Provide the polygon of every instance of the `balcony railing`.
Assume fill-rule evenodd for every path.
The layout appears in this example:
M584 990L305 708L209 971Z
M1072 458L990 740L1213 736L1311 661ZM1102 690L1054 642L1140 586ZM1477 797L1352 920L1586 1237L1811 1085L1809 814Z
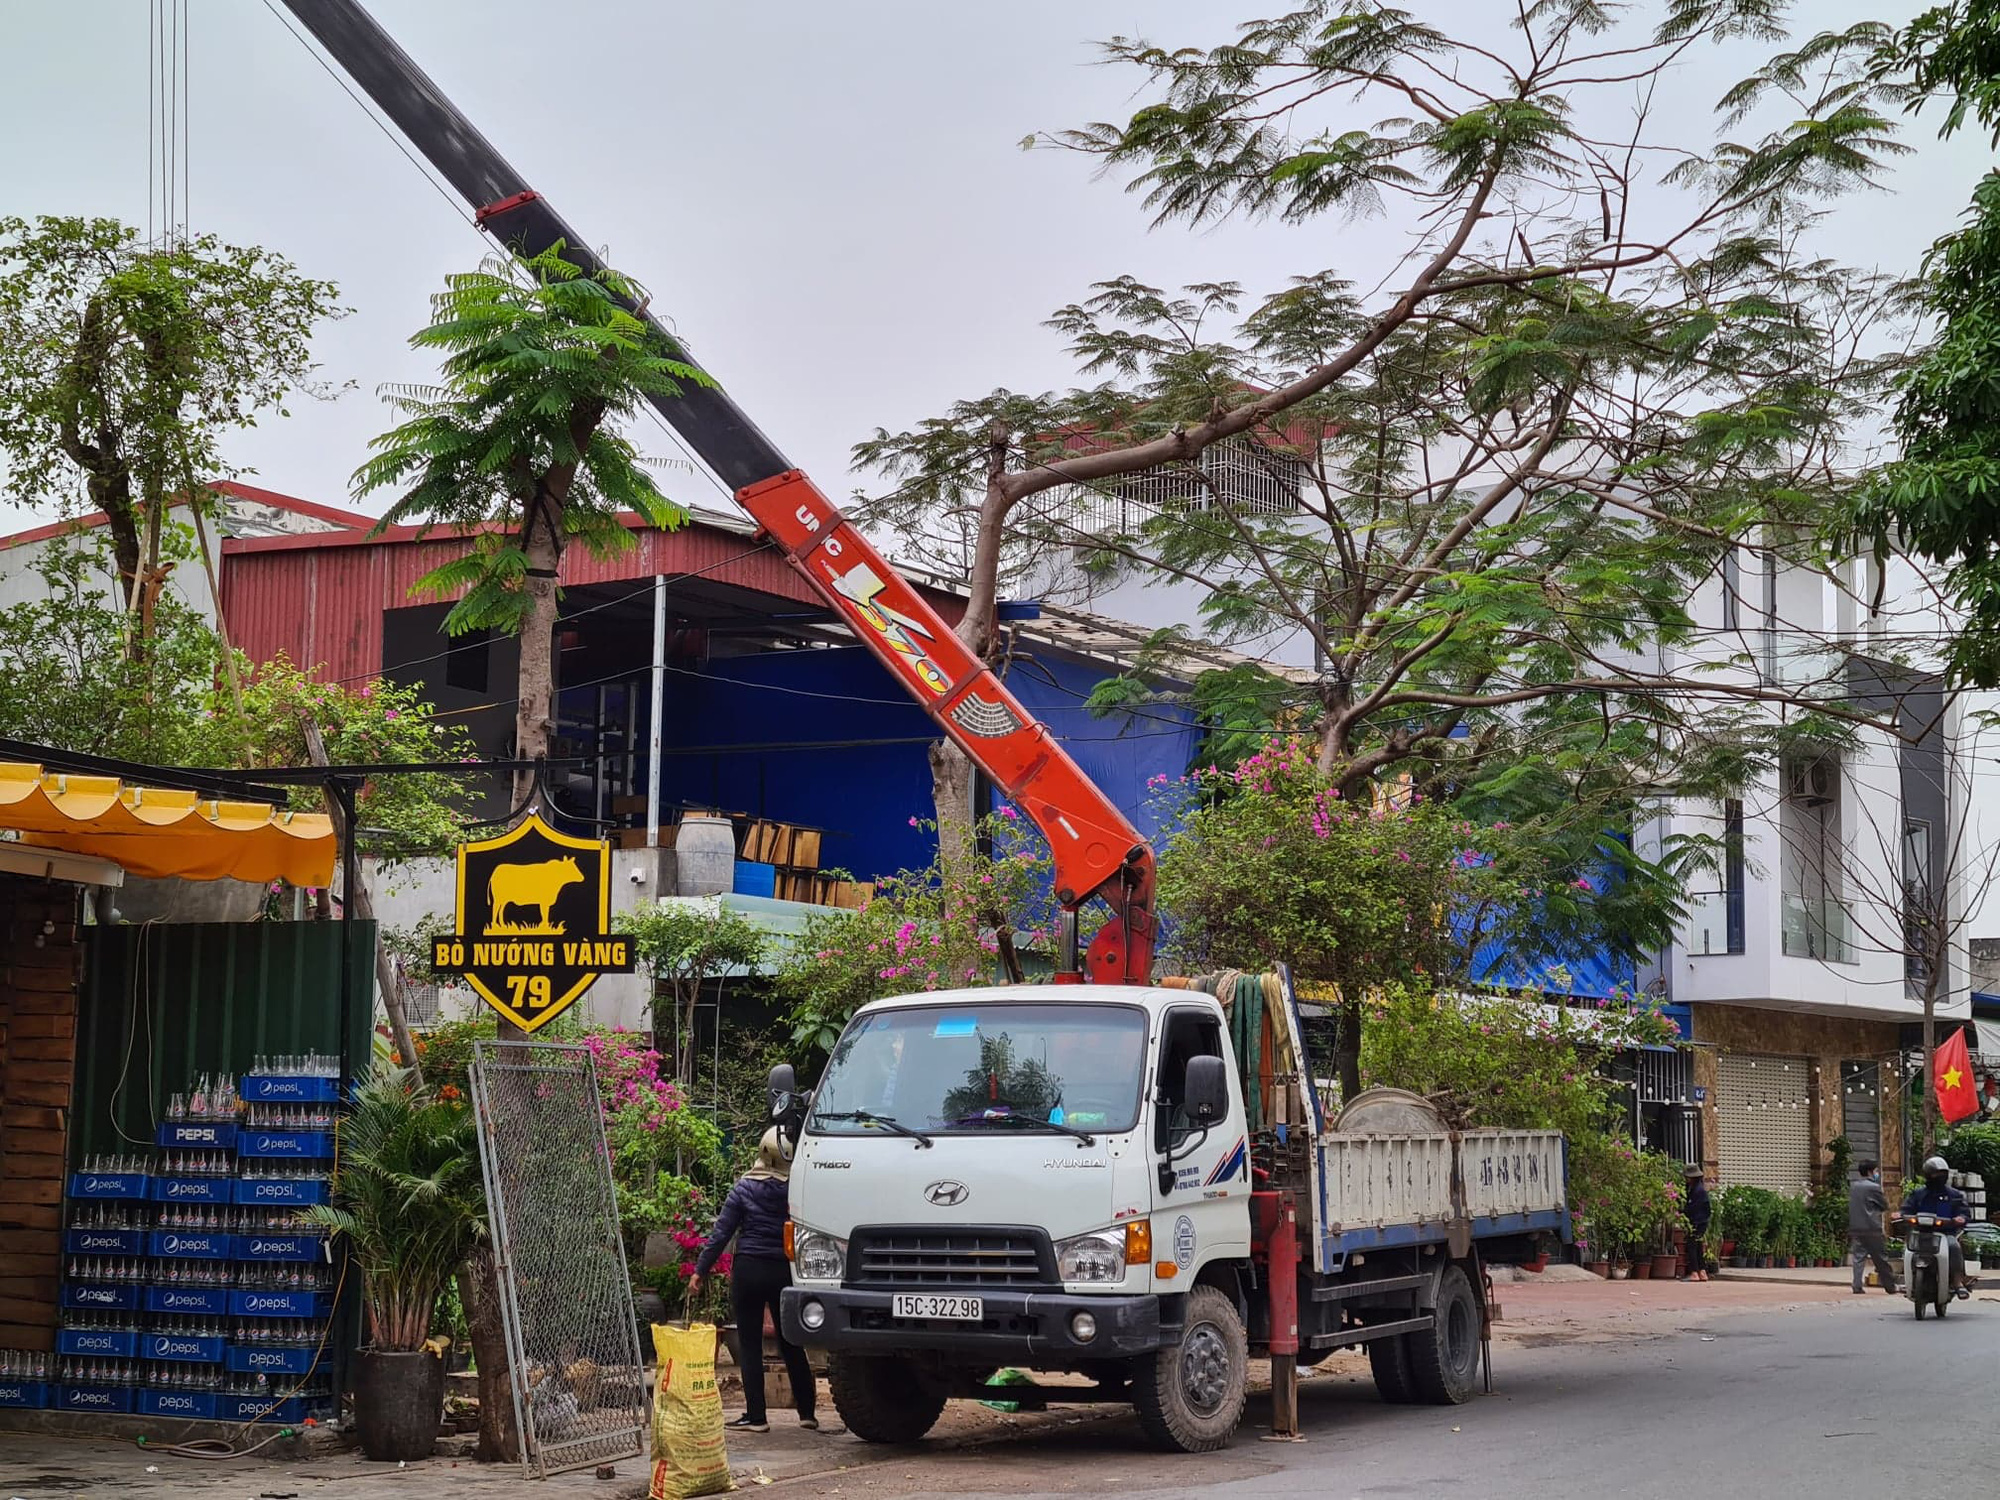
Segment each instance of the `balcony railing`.
M1851 965L1856 961L1852 919L1844 903L1831 897L1810 897L1786 892L1782 899L1782 948L1785 955Z
M1743 892L1694 892L1687 898L1688 914L1685 942L1687 951L1691 956L1737 954L1745 953L1745 913Z

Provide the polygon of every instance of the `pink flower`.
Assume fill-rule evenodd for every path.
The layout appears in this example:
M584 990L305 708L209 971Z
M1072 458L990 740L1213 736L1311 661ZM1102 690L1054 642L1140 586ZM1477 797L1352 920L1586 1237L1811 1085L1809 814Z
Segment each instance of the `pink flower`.
M912 815L908 820L908 826L915 828L919 826L919 819Z

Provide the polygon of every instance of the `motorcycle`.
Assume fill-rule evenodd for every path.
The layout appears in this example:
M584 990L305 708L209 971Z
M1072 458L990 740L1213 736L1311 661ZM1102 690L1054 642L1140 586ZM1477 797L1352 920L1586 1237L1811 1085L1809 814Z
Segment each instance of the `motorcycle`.
M1896 1220L1896 1226L1904 1241L1904 1287L1913 1304L1915 1317L1922 1321L1928 1309L1934 1308L1939 1319L1944 1318L1953 1299L1950 1275L1949 1227L1934 1214L1921 1213Z

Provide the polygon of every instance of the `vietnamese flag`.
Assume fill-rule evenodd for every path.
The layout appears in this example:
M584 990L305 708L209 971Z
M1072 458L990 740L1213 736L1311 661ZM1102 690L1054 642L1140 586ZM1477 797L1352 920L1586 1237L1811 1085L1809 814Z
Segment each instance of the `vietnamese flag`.
M1963 1027L1959 1027L1946 1042L1937 1048L1933 1063L1934 1089L1942 1118L1947 1125L1975 1114L1979 1111L1979 1101Z

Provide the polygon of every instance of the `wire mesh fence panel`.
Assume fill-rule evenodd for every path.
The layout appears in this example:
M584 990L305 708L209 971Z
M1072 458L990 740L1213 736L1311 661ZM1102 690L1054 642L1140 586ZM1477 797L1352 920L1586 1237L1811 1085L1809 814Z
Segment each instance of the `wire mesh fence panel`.
M587 1049L566 1044L476 1042L471 1078L499 1277L501 1310L513 1373L514 1399L524 1467L539 1476L641 1454L648 1427L645 1376L619 1225L594 1063Z

